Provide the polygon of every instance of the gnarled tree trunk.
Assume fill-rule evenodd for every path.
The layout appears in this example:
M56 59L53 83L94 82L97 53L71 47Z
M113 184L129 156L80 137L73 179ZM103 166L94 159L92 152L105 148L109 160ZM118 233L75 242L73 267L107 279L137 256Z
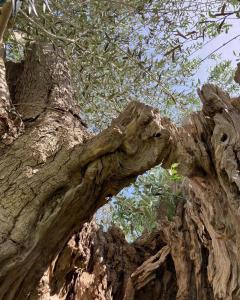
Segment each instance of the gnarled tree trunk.
M62 51L50 45L40 45L32 44L22 64L7 63L7 84L4 75L4 67L1 65L1 98L0 115L1 154L0 161L0 299L114 299L240 299L240 259L239 255L240 237L239 221L240 179L240 102L238 98L231 99L227 93L212 85L205 85L199 93L203 106L202 111L192 114L186 124L178 129L168 118L162 118L157 110L137 102L130 103L124 112L112 122L110 127L97 136L91 136L79 116L80 109L73 96L68 68ZM101 205L139 175L155 165L160 164L167 169L173 163L179 163L179 172L186 177L185 186L186 203L178 212L173 222L160 221L158 232L129 246L115 228L108 233L104 233L93 225L83 225Z

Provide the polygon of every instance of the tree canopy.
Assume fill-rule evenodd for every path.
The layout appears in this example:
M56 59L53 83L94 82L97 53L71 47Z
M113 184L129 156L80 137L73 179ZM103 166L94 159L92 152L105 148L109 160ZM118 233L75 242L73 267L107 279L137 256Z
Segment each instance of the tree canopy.
M187 112L198 109L200 103L195 90L200 81L195 74L200 65L209 59L218 59L218 64L209 71L208 81L222 86L232 93L240 90L233 82L233 71L230 61L221 61L217 51L208 54L204 57L198 57L198 51L232 26L231 18L239 18L239 1L214 1L203 0L199 1L165 0L129 0L117 1L97 0L65 1L53 0L51 1L25 1L17 15L12 17L7 35L5 39L7 58L16 61L23 59L26 45L33 41L50 42L64 49L71 71L75 94L81 107L83 117L89 125L91 130L97 132L108 125L111 119L121 111L131 99L135 99L161 109L161 114L169 116L179 122ZM173 204L177 196L170 191L172 176L166 171L159 171L159 167L141 177L129 191L125 191L115 199L111 215L114 221L122 226L127 234L139 235L143 230L150 229L155 226L154 210L159 203L159 197L154 194L153 189L161 189L161 199L167 198L170 212L173 208ZM136 220L132 231L133 224L129 225L128 218ZM222 47L227 46L232 40L223 42Z
M231 34L234 24L239 24L239 1L143 0L73 0L24 0L20 8L20 1L0 1L0 198L0 300L45 299L101 299L164 299L231 300L240 298L240 208L239 204L240 186L240 97L229 95L240 91L233 82L232 61L221 59L221 50L230 48L240 37L239 33ZM97 210L100 223L107 225L108 230L90 221ZM109 219L105 218L105 212L97 209L108 203ZM233 79L240 84L240 62ZM201 51L211 44L211 51ZM201 86L203 78L209 82ZM238 48L234 58L239 59Z
M53 0L49 2L24 2L22 7L14 21L7 40L7 52L9 57L15 60L22 58L26 41L36 40L41 41L50 41L64 48L71 67L75 91L83 113L94 131L106 127L113 116L120 112L129 100L134 99L160 108L162 113L173 116L178 119L188 110L197 107L199 103L195 92L198 81L195 75L196 71L206 58L197 56L197 51L221 33L227 31L231 25L230 18L239 16L239 8L238 1L210 1L206 0L196 1L184 1L180 0L170 1L163 0L159 1L152 0L100 1L96 0L68 1ZM217 68L211 78L217 81L216 74ZM209 53L209 57L214 57L214 53Z

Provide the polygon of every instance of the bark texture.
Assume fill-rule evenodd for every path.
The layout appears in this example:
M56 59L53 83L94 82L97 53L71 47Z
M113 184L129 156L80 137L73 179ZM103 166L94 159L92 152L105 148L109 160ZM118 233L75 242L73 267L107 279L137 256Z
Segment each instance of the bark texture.
M146 299L240 299L240 259L239 255L240 239L240 190L240 98L231 99L229 95L214 85L206 85L198 92L203 105L202 111L192 114L184 125L178 128L167 118L161 118L158 110L137 102L130 103L126 109L109 127L97 136L91 136L79 116L80 109L73 96L67 64L62 51L51 46L32 44L22 64L8 64L7 84L4 75L0 78L5 95L1 103L5 124L11 124L15 131L6 129L1 135L0 180L0 299ZM155 165L160 164L166 169L173 163L178 163L180 173L186 177L185 184L186 204L179 209L173 222L160 220L158 232L129 246L119 231L114 227L106 234L92 224L82 226L100 206L139 175ZM19 120L16 126L7 108L13 105Z
M143 236L131 244L126 242L122 233L118 228L112 227L106 233L94 223L86 223L81 232L73 237L68 243L62 252L58 255L42 278L36 293L36 299L46 300L61 299L80 299L87 300L92 299L107 300L114 299L118 300L149 299L169 300L180 299L214 299L212 287L208 279L207 271L208 251L198 240L198 235L194 227L185 220L185 209L180 204L174 222L163 221L159 223L159 228L151 234Z
M131 299L124 294L129 291L129 277L138 267L142 268L142 264L150 266L149 275L148 279L151 284L147 284L146 279L142 280L142 287L136 294L136 299L175 299L177 291L176 280L173 262L170 256L165 259L169 252L169 248L162 240L160 232L155 232L148 236L143 237L132 244L127 243L122 232L117 227L111 227L106 233L93 222L84 225L80 233L73 236L64 249L58 256L41 280L38 290L38 299L125 299ZM159 264L159 258L163 252L164 261Z

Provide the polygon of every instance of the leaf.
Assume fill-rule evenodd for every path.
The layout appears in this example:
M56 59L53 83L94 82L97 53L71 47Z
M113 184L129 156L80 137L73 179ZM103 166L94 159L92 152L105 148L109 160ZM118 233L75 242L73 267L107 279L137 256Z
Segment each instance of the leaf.
M217 16L210 11L208 13L209 17L213 18L217 18L215 17Z
M226 18L224 18L220 24L218 26L217 30L220 34L220 32L225 22Z
M185 39L187 39L187 36L182 33L177 29L177 35L178 35L184 38Z
M29 13L30 15L32 10L33 12L35 15L35 16L39 16L38 15L35 4L35 0L28 0L29 9Z
M221 14L224 14L226 6L226 3L224 3L221 9Z

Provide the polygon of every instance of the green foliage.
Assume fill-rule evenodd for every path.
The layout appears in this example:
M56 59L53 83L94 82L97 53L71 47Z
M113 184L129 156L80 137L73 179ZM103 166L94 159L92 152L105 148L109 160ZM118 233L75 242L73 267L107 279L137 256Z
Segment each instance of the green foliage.
M211 83L213 83L219 86L226 91L233 94L234 93L239 93L240 91L239 85L233 81L235 71L233 68L230 60L225 60L218 64L212 68L210 70L209 76L207 81Z
M176 181L174 182L181 180L181 176L177 173L177 168L178 164L176 163L174 163L168 171L169 175L168 179L172 181Z
M195 91L200 82L196 78L195 74L201 64L208 58L216 58L215 52L211 53L204 59L197 57L196 52L215 37L223 32L227 32L231 25L228 21L229 16L239 17L239 1L232 0L227 2L220 0L214 1L202 0L198 1L168 0L126 0L122 1L108 0L52 0L48 2L44 1L35 1L34 7L29 7L31 1L26 1L16 19L7 41L7 56L13 60L22 60L25 43L29 41L49 41L65 49L72 75L72 79L75 95L88 122L94 131L98 131L107 126L111 120L126 106L127 102L134 99L159 108L162 115L168 115L177 121L187 112L199 107L199 101ZM163 171L159 166L139 177L135 184L118 195L107 209L106 217L101 215L101 221L106 225L112 221L123 229L127 237L131 240L138 236L145 230L150 231L156 226L161 211L170 219L174 216L176 203L183 199L178 187L182 179L177 172L177 165L173 165L169 171ZM226 88L231 92L236 92L237 88L232 82L233 73L230 62L224 61L212 69L209 77L210 81Z
M51 11L42 7L43 1L37 1L32 14L28 15L29 6L27 2L17 17L14 26L14 31L21 34L21 42L13 38L13 32L9 34L9 49L20 49L19 54L13 54L18 60L22 55L21 45L30 40L51 41L65 49L71 67L75 94L81 107L93 129L98 130L108 125L110 120L122 110L130 100L135 99L160 108L162 114L167 114L178 120L184 114L195 106L198 101L194 90L197 84L194 75L200 63L200 59L191 55L204 44L206 40L222 32L230 25L226 22L219 28L221 17L213 16L222 9L223 1L188 1L176 0L172 1L164 0L128 0L124 1L92 0L85 1L69 0L51 0L49 4ZM231 9L230 3L224 10Z
M120 193L113 199L112 203L105 208L100 218L102 224L108 224L110 221L122 229L127 239L131 241L140 236L144 232L150 232L156 227L159 217L163 212L170 221L175 214L176 205L179 201L183 201L183 199L180 188L182 179L177 172L177 165L173 164L170 170L166 171L158 167L156 167L145 174L138 177L137 181L131 186Z

